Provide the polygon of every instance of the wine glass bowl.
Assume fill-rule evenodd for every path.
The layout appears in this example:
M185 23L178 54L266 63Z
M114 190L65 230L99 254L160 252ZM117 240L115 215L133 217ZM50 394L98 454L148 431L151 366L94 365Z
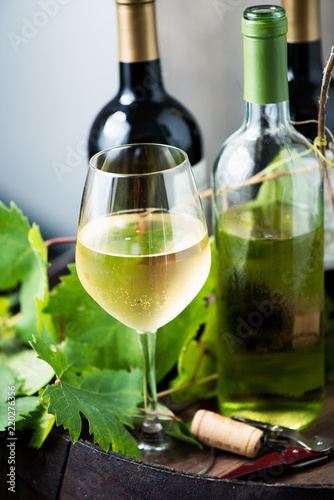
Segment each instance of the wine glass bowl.
M145 416L141 449L165 449L168 445L161 432L162 428L157 416L157 409L154 356L156 330L177 316L197 294L206 280L210 267L210 247L206 225L198 193L187 155L179 149L171 146L152 144L134 144L117 147L100 152L91 159L83 196L79 223L76 262L79 279L89 294L110 314L120 321L138 332L143 358Z

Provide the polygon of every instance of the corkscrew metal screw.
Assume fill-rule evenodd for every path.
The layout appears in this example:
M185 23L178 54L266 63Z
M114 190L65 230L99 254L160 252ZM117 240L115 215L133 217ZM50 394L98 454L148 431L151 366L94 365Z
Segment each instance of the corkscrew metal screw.
M265 435L267 439L265 437L265 443L270 444L274 447L276 445L285 447L286 446L300 446L310 451L321 453L328 453L332 447L332 443L330 439L318 436L314 436L313 438L308 438L301 434L295 430L285 427L257 421L238 416L232 416L233 419L260 429L265 431Z

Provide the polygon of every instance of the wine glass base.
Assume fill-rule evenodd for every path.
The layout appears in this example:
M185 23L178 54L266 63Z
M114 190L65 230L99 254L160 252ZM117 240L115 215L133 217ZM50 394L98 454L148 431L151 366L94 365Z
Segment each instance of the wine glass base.
M162 431L153 433L149 433L141 430L136 437L138 444L139 449L143 452L158 452L167 450L170 446L170 440Z

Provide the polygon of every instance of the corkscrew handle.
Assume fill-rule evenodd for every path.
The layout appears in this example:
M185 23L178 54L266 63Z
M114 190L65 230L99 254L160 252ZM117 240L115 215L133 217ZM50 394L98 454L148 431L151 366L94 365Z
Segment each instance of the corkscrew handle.
M287 468L292 467L300 468L309 465L317 463L328 458L328 454L323 453L313 452L303 448L293 447L288 446L283 452L274 452L263 456L251 464L246 464L221 477L221 479L237 479L259 480L257 479L268 480L272 477L277 477L283 473Z

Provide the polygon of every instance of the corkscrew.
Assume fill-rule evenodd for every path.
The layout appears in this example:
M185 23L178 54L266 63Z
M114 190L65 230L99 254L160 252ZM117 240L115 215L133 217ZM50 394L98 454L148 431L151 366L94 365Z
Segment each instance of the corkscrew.
M291 468L298 469L327 459L332 449L332 443L330 439L319 436L309 438L290 428L236 416L229 418L211 411L200 409L195 414L192 422L191 431L193 435L212 450L216 448L243 456L255 460L251 463L247 463L220 478L223 479L241 479L269 481L283 474L285 470ZM205 469L205 474L215 461L211 459L210 464Z
M276 476L282 474L286 469L293 468L297 469L320 462L327 459L332 448L332 443L330 439L318 436L311 438L307 438L295 430L281 426L253 420L233 415L233 419L265 431L261 440L266 446L275 451L259 458L253 463L244 465L221 477L223 479L228 479L269 480L272 475ZM278 468L273 474L273 468Z
M327 453L331 450L332 444L330 439L318 436L314 436L313 438L308 438L301 434L295 430L281 426L249 419L238 416L233 416L232 419L252 426L260 429L264 431L263 442L273 449L276 447L276 451L279 451L279 445L283 448L287 446L300 446L305 449L314 452L323 453Z

